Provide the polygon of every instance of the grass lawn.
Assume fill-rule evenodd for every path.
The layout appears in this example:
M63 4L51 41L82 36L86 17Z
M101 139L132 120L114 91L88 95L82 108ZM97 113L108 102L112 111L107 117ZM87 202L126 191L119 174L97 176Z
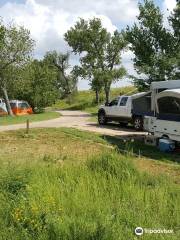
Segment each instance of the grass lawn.
M139 226L154 229L173 229L174 234L144 234L140 239L155 240L176 240L180 239L180 231L179 227L180 217L180 186L180 167L178 163L149 159L142 156L135 158L130 153L120 154L117 144L105 136L72 129L60 128L58 129L32 129L28 136L23 130L0 133L0 232L0 239L17 240L61 240L121 240L138 239L134 234L135 227ZM169 155L163 155L168 160Z
M30 122L40 121L54 119L54 118L58 118L60 115L59 113L55 112L43 112L45 113L33 114L31 115L17 116L12 117L8 116L0 117L0 126L10 125L12 124L16 124L25 123L28 118Z

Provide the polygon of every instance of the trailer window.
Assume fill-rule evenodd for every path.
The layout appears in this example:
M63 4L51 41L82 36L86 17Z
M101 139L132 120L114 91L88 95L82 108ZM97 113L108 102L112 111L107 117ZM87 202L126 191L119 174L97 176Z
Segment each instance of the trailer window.
M159 111L160 115L161 113L164 114L180 114L180 100L179 98L171 97L163 97L158 100Z
M122 97L120 104L120 106L126 106L126 105L128 98L129 97Z

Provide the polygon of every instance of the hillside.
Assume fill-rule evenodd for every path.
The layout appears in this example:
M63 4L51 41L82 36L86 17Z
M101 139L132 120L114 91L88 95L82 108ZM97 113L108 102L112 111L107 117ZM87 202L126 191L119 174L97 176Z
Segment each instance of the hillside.
M92 113L96 113L97 111L98 106L97 105L95 102L95 94L94 92L90 90L85 90L87 91L79 91L73 95L72 95L67 98L60 100L57 101L56 104L53 105L53 108L57 109L79 110L83 110ZM137 91L136 90L135 87L131 86L127 86L129 87L116 88L112 89L111 92L110 97L111 95L111 99L119 95L130 94L131 94ZM100 98L100 104L104 103L105 99L105 97L103 93L101 93Z

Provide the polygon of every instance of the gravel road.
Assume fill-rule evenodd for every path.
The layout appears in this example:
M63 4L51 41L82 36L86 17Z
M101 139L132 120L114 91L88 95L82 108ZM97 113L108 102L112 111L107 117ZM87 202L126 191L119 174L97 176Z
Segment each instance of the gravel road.
M51 128L66 127L70 127L77 128L77 129L90 131L112 136L131 136L129 137L136 136L142 136L146 134L142 132L137 132L130 127L128 128L122 128L117 124L111 124L104 126L99 126L97 123L90 120L91 116L90 114L80 111L70 111L64 110L62 111L57 111L60 112L62 116L58 118L50 120L30 123L30 128ZM16 130L25 128L27 126L24 124L14 124L16 125L0 126L0 131Z

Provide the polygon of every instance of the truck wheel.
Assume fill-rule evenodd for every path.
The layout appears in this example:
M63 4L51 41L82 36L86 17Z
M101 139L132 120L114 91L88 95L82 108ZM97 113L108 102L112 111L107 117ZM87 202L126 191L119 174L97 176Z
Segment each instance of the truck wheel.
M100 125L104 125L108 122L107 121L106 117L105 112L102 111L98 113L98 121Z
M133 124L136 131L144 130L143 129L143 118L138 116L136 117L134 117L134 119Z

